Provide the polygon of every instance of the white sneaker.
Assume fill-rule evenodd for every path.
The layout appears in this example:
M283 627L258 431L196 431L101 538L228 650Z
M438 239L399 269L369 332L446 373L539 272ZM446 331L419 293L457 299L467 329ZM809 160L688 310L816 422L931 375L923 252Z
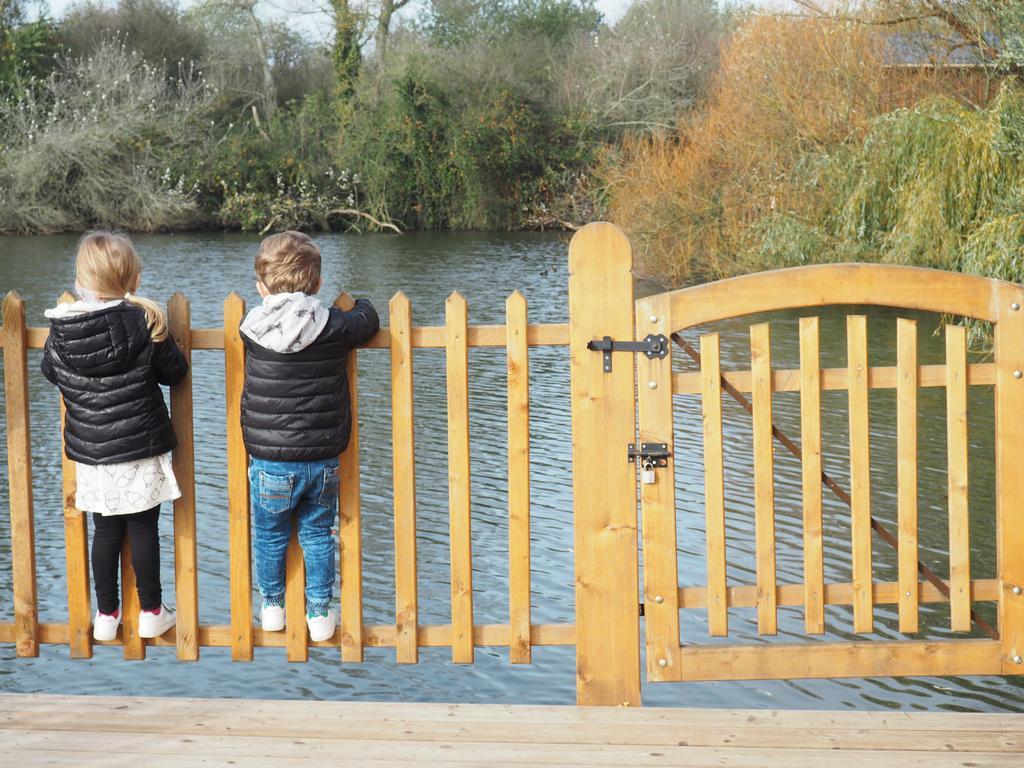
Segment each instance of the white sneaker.
M93 626L93 636L96 641L111 641L116 638L118 626L121 624L121 612L118 608L113 615L104 614L98 611L95 616Z
M283 605L274 604L270 604L263 602L261 608L261 623L263 631L273 632L282 631L285 626L285 611Z
M334 608L330 608L326 612L313 616L307 615L307 624L309 631L311 640L315 642L328 640L334 635L339 619L338 613Z
M175 626L176 618L173 610L161 605L160 610L156 612L142 611L140 613L138 630L140 638L155 638L163 635L166 631Z

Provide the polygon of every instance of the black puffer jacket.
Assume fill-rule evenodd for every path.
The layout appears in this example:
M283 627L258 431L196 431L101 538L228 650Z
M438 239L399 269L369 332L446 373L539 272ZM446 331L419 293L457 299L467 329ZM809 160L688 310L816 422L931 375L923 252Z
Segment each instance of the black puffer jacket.
M156 344L152 341L143 310L129 303L84 314L52 319L50 333L45 345L41 368L47 379L59 387L67 408L64 434L67 457L89 465L116 463L157 456L173 449L177 443L159 384L174 385L183 379L189 369L184 357L171 338Z
M325 327L308 346L293 352L274 352L242 333L246 351L246 372L241 409L244 442L251 457L272 461L316 461L338 456L348 446L352 418L346 362L348 352L369 340L379 330L379 318L371 303L361 298L350 312L331 307Z

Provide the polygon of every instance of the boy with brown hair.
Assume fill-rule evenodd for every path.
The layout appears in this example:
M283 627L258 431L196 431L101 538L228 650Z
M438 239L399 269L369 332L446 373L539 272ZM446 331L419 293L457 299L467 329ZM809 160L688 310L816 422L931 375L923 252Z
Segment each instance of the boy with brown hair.
M335 633L339 613L331 605L336 570L334 541L331 535L338 499L338 456L347 448L351 427L351 409L346 367L346 355L378 332L379 317L369 301L359 298L350 312L324 306L316 296L322 285L320 251L306 234L288 230L263 239L255 259L257 288L264 301L248 313L240 327L246 351L246 374L241 405L243 438L250 457L249 474L254 525L254 547L258 586L262 597L261 622L265 632L284 629L285 555L295 515L305 563L307 623L312 641L328 640Z

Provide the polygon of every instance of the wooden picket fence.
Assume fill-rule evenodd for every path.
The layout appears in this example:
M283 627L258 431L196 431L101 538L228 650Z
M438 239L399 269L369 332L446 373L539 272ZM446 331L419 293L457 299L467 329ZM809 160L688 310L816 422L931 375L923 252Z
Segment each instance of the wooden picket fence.
M653 296L634 304L631 248L621 231L606 223L580 229L569 246L568 324L529 324L526 299L516 291L508 298L504 325L469 325L466 300L455 292L447 301L444 327L413 326L411 302L400 292L389 303L390 324L348 361L354 419L351 445L340 458L339 526L342 621L333 639L310 644L305 629L302 556L294 537L287 552L287 632L265 634L254 623L247 460L239 418L245 356L239 330L246 304L234 293L224 303L223 328L192 328L187 298L177 294L168 302L169 329L185 355L222 351L225 365L230 579L230 624L200 625L198 605L192 376L171 389L170 411L179 442L173 464L183 495L173 504L177 629L154 641L139 638L133 570L123 568L124 625L119 640L126 659L144 659L148 645L175 645L180 660L197 660L202 646L230 647L233 660L252 660L255 647L284 646L291 661L306 661L310 645L337 647L343 662L361 662L366 647L393 647L398 663L417 663L419 647L450 647L453 663L472 663L477 646L507 646L511 663L530 663L532 646L575 645L578 703L639 704L642 647L651 681L922 674L1021 674L1024 637L1024 290L1013 284L928 270L860 265L800 268L744 277ZM68 622L39 623L36 585L27 351L43 347L48 329L26 327L24 302L12 292L3 302L3 343L15 621L0 624L0 642L14 642L19 656L37 656L40 643L68 644L73 659L93 656L86 519L74 506L74 463L63 461ZM531 617L529 348L538 346L565 347L569 370L572 425L575 623L534 624ZM899 320L897 365L870 368L864 317L849 317L846 368L821 369L817 319L800 320L800 369L772 369L769 325L752 326L750 370L725 370L716 333L702 335L699 354L679 332L754 313L838 304L870 304L946 313L994 324L994 361L968 365L963 328L946 328L946 364L918 366L913 321ZM473 605L469 401L470 349L503 347L507 353L508 623L476 624ZM451 595L450 624L420 624L417 582L417 519L413 384L414 349L444 349L447 404ZM394 623L364 624L358 416L358 360L381 349L390 355L394 546ZM872 632L875 605L897 604L901 633L916 632L921 602L949 601L952 630L987 627L989 639L682 645L679 611L706 610L710 635L728 636L730 608L755 608L759 633L775 634L780 606L803 606L808 637L825 631L825 605L851 605L855 633ZM950 538L948 579L922 569L917 552L917 388L946 387ZM994 386L998 565L996 578L971 579L967 455L967 387ZM726 393L742 402L752 415L756 584L729 584L721 402ZM704 444L707 584L679 584L674 409L684 396L699 397ZM867 392L882 387L897 389L898 531L893 535L872 516ZM773 440L802 460L804 583L779 585L776 573ZM849 391L850 490L823 472L821 453L821 391ZM850 506L852 581L825 584L821 488L828 488ZM772 418L773 392L798 391L801 402L800 445L781 432ZM880 583L873 578L872 531L898 550L898 582ZM641 342L650 336L665 339L665 355L593 350L594 340ZM669 456L638 489L636 464L626 460L635 444L639 465L646 445L661 446ZM697 372L674 371L670 339L700 364ZM998 627L979 622L973 602L997 601Z

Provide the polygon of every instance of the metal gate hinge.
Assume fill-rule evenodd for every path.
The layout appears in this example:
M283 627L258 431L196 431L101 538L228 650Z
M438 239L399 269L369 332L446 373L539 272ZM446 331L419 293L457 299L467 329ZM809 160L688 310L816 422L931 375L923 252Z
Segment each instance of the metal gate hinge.
M636 445L631 443L628 447L628 461L633 464L639 456L641 465L649 463L655 467L668 467L668 459L671 455L667 444L663 443L641 443L638 451Z
M595 351L601 351L603 355L603 371L609 374L612 370L612 353L617 351L640 352L644 354L650 359L667 357L669 350L669 339L663 334L649 334L641 341L617 341L608 336L588 342L588 349Z

